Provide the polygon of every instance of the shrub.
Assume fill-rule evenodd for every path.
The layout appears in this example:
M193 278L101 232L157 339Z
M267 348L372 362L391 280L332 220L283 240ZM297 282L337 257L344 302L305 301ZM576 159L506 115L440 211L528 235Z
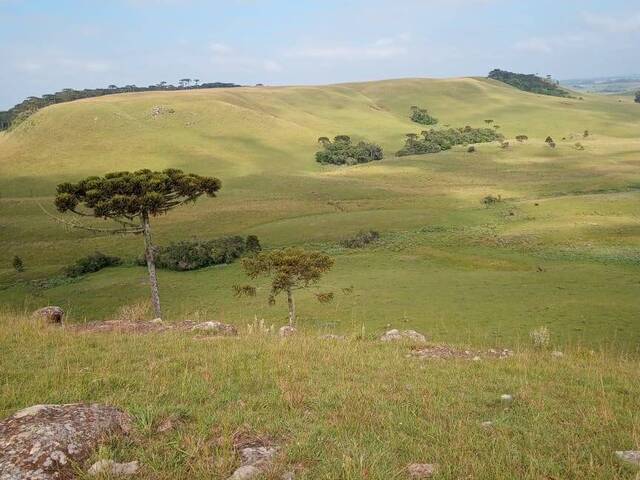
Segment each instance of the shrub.
M476 151L476 150L475 146L472 145L468 147L467 151L468 153L472 153Z
M553 137L547 136L545 140L545 143L550 144L550 143L554 143L554 140L551 138Z
M537 328L536 328L529 333L530 338L535 348L541 349L545 348L549 345L550 339L550 333L546 326L542 326Z
M316 298L317 299L319 303L324 303L322 304L330 303L334 298L334 293L332 292L322 292L324 293L319 293L315 294Z
M423 109L416 106L412 106L410 110L410 117L412 121L420 124L427 125L434 125L438 123L438 119L430 115L426 109Z
M325 137L320 137L319 142L323 148L315 154L316 161L321 164L352 165L380 160L383 158L383 150L379 145L363 141L353 144L350 137L345 135L340 135L335 137L333 143Z
M68 277L77 277L86 274L96 272L104 268L121 264L121 258L114 256L108 256L100 252L96 252L92 254L81 258L72 265L65 267L64 274Z
M526 135L519 135L515 137L518 142L522 143L528 140L528 136Z
M508 141L503 141L505 142L501 142L500 147L504 149L507 149L509 146L510 145Z
M372 230L367 231L360 231L354 236L350 238L344 240L340 242L341 246L348 248L363 248L368 245L378 240L380 236L379 232Z
M581 151L585 149L585 148L580 142L576 142L578 143L575 143L574 148L576 148L576 149Z
M482 199L482 203L487 207L501 202L502 200L500 195L496 196L490 194L486 196Z
M24 265L23 261L20 256L15 255L13 259L12 264L13 267L16 272L23 272L24 270Z
M484 143L503 140L504 136L490 128L474 128L467 126L463 128L454 128L438 130L432 129L421 132L422 138L420 139L417 135L411 134L407 135L404 148L397 153L398 156L413 155L432 153L437 153L441 151L450 149L456 145L465 145L477 143Z
M258 236L250 235L245 239L239 236L232 236L206 241L195 240L189 241L181 241L172 243L165 247L157 247L154 252L156 260L156 266L160 268L178 271L190 271L214 265L231 263L245 254L259 252L261 248ZM145 262L142 257L137 263L144 266Z

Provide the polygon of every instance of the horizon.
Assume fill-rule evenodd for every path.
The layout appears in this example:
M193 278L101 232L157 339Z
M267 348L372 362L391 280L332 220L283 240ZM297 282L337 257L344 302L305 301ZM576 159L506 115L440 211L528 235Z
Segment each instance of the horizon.
M449 78L485 76L494 68L544 75L563 80L635 75L637 71L635 58L640 42L640 9L623 0L601 1L536 2L534 11L526 3L512 4L503 0L428 0L371 1L356 0L343 4L334 0L291 5L284 1L236 0L226 4L196 0L120 0L104 5L68 0L51 4L45 1L0 0L0 19L6 27L0 34L2 44L11 46L0 51L4 74L0 78L0 110L6 110L30 96L38 96L67 88L82 89L131 84L145 86L163 81L173 83L184 77L199 78L207 82L231 82L247 86L261 83L274 86L331 84L403 78ZM611 73L609 58L616 58L616 73Z

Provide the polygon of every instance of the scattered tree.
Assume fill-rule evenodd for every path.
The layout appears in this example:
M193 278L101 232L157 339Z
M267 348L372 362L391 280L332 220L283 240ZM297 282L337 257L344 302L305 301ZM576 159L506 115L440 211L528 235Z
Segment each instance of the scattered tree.
M24 271L24 263L21 257L17 255L13 257L12 265L15 271L20 273Z
M281 293L285 293L287 297L289 316L289 324L293 324L296 319L296 308L293 292L307 287L318 282L324 274L332 268L334 261L330 256L321 252L313 251L306 251L300 248L287 248L266 252L261 252L242 261L245 271L250 278L255 279L261 276L271 277L271 288L268 302L273 305L277 296ZM233 288L242 295L244 287Z
M495 121L492 119L485 119L484 122L489 125L493 123Z
M589 130L585 130L583 134L583 138L585 138L589 137L589 134L590 136Z
M545 140L545 143L549 144L554 142L555 141L551 138L553 137L547 136Z
M640 91L636 92L635 96L635 100L634 100L636 103L640 103Z
M408 133L404 148L396 153L397 156L424 154L433 153L451 149L454 145L465 145L490 142L503 140L503 135L490 128L474 128L467 126L463 128L455 128L423 131L421 135L424 138L419 139Z
M515 137L518 142L523 143L527 141L528 140L528 136L526 135L519 135Z
M76 183L62 183L57 186L57 192L54 202L58 211L62 213L70 212L83 217L93 217L113 220L121 226L111 229L100 229L59 220L71 226L100 232L142 234L145 242L145 255L151 287L151 297L156 317L162 318L156 270L154 249L151 234L150 218L163 214L181 205L194 201L204 194L214 198L222 183L217 178L185 173L176 169L169 169L159 172L145 169L133 172L121 172L109 173L102 177L93 176Z
M501 202L502 201L501 196L502 195L495 196L490 194L486 196L482 199L482 203L487 207L494 205Z
M467 150L468 153L473 153L477 150L476 149L474 145L470 145Z

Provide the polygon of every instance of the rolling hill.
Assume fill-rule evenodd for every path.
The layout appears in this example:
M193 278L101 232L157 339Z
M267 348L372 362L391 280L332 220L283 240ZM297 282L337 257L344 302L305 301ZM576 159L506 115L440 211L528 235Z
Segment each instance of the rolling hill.
M640 348L637 312L640 224L637 212L640 183L640 109L632 101L585 94L582 100L534 95L488 79L410 79L322 86L264 87L125 94L83 100L47 107L10 132L0 134L0 303L14 309L27 309L47 303L63 304L77 320L110 317L120 305L146 298L145 269L130 265L105 270L72 283L39 287L32 280L53 275L80 256L97 250L132 258L142 251L138 238L102 237L62 228L41 212L40 203L50 210L56 183L115 170L177 168L220 177L224 185L218 199L205 199L157 220L153 226L159 243L186 238L212 238L229 234L257 234L266 248L297 244L321 248L336 255L336 267L322 287L337 292L334 304L317 305L311 291L299 300L303 326L332 330L400 324L431 332L436 338L480 343L519 342L535 325L548 325L561 341ZM277 322L284 318L283 306L267 307L264 287L253 300L235 300L230 286L245 280L238 264L189 273L161 272L160 283L170 318L199 314L242 324L256 315ZM407 118L411 104L428 108L445 126L484 126L484 119L493 119L511 145L483 144L471 155L462 146L443 153L398 159L392 154L402 147L405 133L422 131ZM318 165L313 158L317 137L342 134L382 144L386 159L372 164L339 168ZM336 242L362 229L380 230L383 239L375 247L359 250L343 249ZM19 274L10 269L14 254L23 257L27 271ZM480 201L487 195L500 195L503 201L488 209ZM543 143L548 135L557 140L555 150ZM525 144L512 139L520 133L530 137ZM339 293L353 285L353 295Z

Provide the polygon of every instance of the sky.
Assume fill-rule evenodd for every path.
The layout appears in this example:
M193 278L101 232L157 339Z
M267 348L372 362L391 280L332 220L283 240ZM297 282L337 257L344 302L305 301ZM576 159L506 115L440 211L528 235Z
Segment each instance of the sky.
M493 68L546 75L559 79L640 73L640 0L225 0L0 0L0 109L7 109L30 95L38 96L65 88L88 88L132 84L144 86L164 81L176 84L180 78L197 78L204 82L222 81L251 85L258 83L271 85L320 84L408 77L484 76Z

